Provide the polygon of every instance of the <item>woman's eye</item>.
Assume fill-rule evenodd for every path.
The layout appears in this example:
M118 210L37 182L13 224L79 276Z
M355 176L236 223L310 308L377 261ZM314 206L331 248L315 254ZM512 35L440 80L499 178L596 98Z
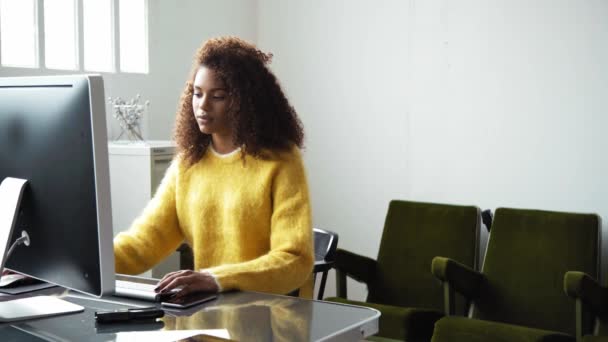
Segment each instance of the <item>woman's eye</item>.
M213 98L217 100L222 100L226 97L222 96L214 96Z
M200 93L195 93L192 95L198 98L199 98L203 95Z

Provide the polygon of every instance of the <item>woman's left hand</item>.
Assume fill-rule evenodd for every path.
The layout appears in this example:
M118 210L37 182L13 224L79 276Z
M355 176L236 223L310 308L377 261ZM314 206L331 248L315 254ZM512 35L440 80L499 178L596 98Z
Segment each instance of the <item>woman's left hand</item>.
M190 293L199 292L218 292L219 289L215 280L211 274L205 271L179 270L181 271L172 272L165 275L160 281L155 289L156 293L165 293L173 289L181 287L181 289L175 296L180 297Z

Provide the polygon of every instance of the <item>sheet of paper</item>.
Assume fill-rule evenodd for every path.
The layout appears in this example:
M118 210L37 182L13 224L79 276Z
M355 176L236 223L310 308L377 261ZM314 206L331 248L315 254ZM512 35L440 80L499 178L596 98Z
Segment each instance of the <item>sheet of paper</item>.
M230 335L227 329L207 329L203 330L180 330L170 331L166 330L156 331L130 332L121 332L116 335L116 341L125 342L167 342L180 340L199 335L207 335L226 339L230 339Z

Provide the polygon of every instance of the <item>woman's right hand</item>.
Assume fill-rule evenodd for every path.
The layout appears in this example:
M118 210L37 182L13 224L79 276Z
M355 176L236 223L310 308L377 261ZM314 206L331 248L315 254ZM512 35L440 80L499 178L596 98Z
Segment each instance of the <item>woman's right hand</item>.
M181 290L175 294L174 298L178 298L194 292L218 292L219 288L215 279L209 272L204 271L181 270L166 274L159 282L155 290L158 293L163 294L177 288L181 288Z

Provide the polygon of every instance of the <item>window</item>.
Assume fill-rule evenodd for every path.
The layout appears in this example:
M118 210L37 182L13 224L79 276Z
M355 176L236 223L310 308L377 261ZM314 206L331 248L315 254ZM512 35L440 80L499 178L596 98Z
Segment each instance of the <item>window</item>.
M44 2L44 23L45 67L53 69L63 69L74 70L78 69L77 37L76 32L77 24L75 12L76 8L76 4L74 0L48 0Z
M146 8L144 0L120 0L119 5L119 16L120 20L119 24L120 32L120 69L125 72L148 73L147 48L147 35Z
M1 64L5 66L22 67L37 67L37 21L35 0L0 0L0 55Z
M109 72L120 71L138 73L148 73L148 43L147 12L148 0L0 0L0 67L26 67L86 71Z
M111 0L85 0L83 3L83 23L84 45L84 69L91 71L105 71L107 72L114 71L114 66L113 33Z

